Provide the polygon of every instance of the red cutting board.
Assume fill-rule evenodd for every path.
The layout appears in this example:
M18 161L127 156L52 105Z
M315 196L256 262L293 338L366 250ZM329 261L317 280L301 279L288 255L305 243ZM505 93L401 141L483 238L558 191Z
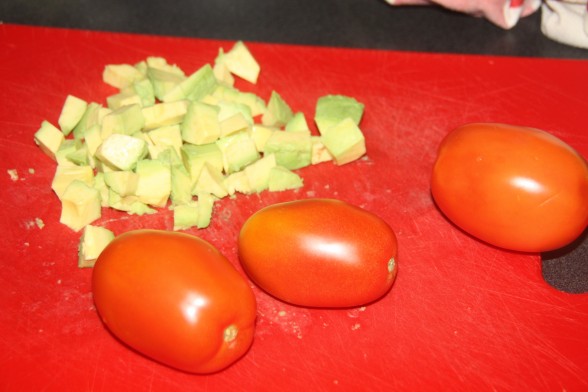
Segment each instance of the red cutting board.
M220 46L228 50L234 42L39 28L0 24L0 221L3 229L0 238L0 391L183 391L194 390L319 391L380 390L573 391L588 390L588 295L570 295L555 290L542 280L539 255L524 255L492 248L455 229L434 207L429 192L429 177L438 142L454 127L472 121L496 121L538 127L550 131L588 157L586 125L588 78L587 61L572 61L343 49L247 43L263 69L257 86L240 80L238 86L268 99L273 88L296 110L312 118L317 98L326 94L349 94L366 105L362 127L367 139L367 157L339 168L329 163L299 170L306 183L302 190L227 198L218 203L211 227L191 232L213 242L240 270L236 252L236 235L247 217L263 206L280 201L310 197L334 197L359 205L381 216L396 230L399 242L399 276L391 292L381 300L364 308L336 310L305 309L286 305L254 288L259 304L254 346L242 360L222 373L205 376L187 374L164 367L127 349L110 335L99 320L92 302L90 269L78 269L76 251L79 235L59 223L60 205L50 186L55 164L33 144L33 135L45 118L55 124L67 93L101 103L115 91L100 80L106 63L135 63L152 55L162 56L190 73L214 59ZM171 213L166 210L143 218L108 212L98 223L118 233L138 227L172 229ZM15 168L18 178L13 180L7 171Z

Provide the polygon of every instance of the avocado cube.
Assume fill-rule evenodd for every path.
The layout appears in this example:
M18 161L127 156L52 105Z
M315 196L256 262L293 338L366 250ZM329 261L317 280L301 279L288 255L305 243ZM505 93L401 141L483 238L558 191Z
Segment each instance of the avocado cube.
M162 99L163 102L172 102L187 99L193 101L197 101L214 91L218 83L214 75L212 68L210 64L206 64L174 87L165 94Z
M143 130L147 131L169 125L180 124L183 120L186 114L189 103L190 102L186 100L165 103L160 103L150 106L142 108L142 113L145 120Z
M60 222L71 228L72 230L77 231L101 217L101 206L100 193L94 188L79 180L73 180L64 191L61 198L62 209L61 211Z
M273 132L266 142L264 148L264 154L275 154L277 164L292 170L304 167L311 164L312 148L311 135L306 132L288 132L279 130Z
M245 171L244 170L232 173L225 177L223 184L229 195L232 196L237 192L248 194L253 193L252 189Z
M57 165L55 173L52 181L51 188L61 200L68 186L74 181L79 181L89 186L93 186L94 182L94 176L93 169L89 166L65 165Z
M106 66L103 72L103 81L107 84L120 89L124 88L141 79L145 77L138 69L131 65L127 64L111 64Z
M221 150L216 143L208 143L210 144L198 145L184 144L181 149L182 160L194 183L197 180L204 165L208 163L214 171L221 173L223 169L223 158Z
M197 210L198 208L197 221L196 226L200 229L208 227L211 221L215 199L215 198L212 194L205 192L201 192L197 194Z
M116 192L123 197L135 194L138 184L139 179L139 175L132 171L114 171L110 172L104 173L104 178L105 184Z
M169 164L160 160L154 160L144 159L137 162L135 171L138 176L137 188L135 193L141 202L156 207L163 207L166 205L171 193L171 169Z
M281 127L285 126L293 117L293 113L290 107L284 100L276 91L272 91L269 101L267 105L267 109L262 116L262 125Z
M39 129L34 135L34 140L36 144L40 147L43 152L54 160L56 159L55 155L61 146L65 139L64 134L56 127L46 120L41 123L41 127Z
M147 144L145 141L135 137L121 134L112 134L105 139L96 153L98 159L120 170L132 170L140 159L142 159L147 153Z
M256 84L260 71L260 67L248 48L242 41L237 41L229 51L223 55L221 52L215 61L224 63L231 73L253 84Z
M197 195L201 193L210 193L219 198L222 198L228 195L228 193L224 185L224 176L209 163L205 163L195 184L192 190L192 195Z
M89 225L85 225L83 234L80 239L78 251L78 268L84 268L93 267L99 255L104 249L115 237L113 232L103 227Z
M72 95L68 95L63 106L58 120L58 124L63 134L67 136L75 127L79 122L86 110L88 105L87 102L77 97Z
M145 119L143 115L141 106L137 103L129 105L123 106L111 112L102 119L101 135L103 139L113 134L118 134L131 135L142 130L142 129L145 124Z
M189 172L183 165L171 165L171 192L170 196L173 207L190 203L192 200L192 194L193 182Z
M342 95L327 95L318 99L315 110L315 122L319 131L322 135L326 134L330 128L338 124L346 118L351 118L356 125L359 125L364 112L364 104L360 103L354 98Z
M272 168L276 167L276 158L274 154L266 154L259 160L245 167L244 171L246 175L252 192L262 192L268 188L269 175Z
M282 191L287 190L295 189L299 188L303 186L303 181L301 177L296 173L282 166L276 166L271 169L269 173L268 184L268 188L270 192Z
M195 227L198 223L198 203L193 201L188 204L184 204L175 206L173 210L173 231L186 230L192 227Z
M181 137L185 142L197 145L212 143L220 137L220 126L218 120L218 114L220 110L218 107L200 102L196 101L189 104L185 117L181 125Z
M352 118L347 118L336 125L331 127L327 133L321 136L324 145L333 157L335 164L342 165L355 160L363 156L366 152L365 139L363 134Z
M255 143L247 132L240 132L222 138L216 141L216 143L222 153L223 167L226 174L229 174L240 170L250 164L259 159L260 155L256 148Z

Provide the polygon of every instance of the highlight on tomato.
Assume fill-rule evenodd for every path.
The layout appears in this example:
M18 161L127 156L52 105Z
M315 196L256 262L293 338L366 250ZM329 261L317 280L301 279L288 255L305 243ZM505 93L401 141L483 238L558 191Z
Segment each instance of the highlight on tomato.
M360 306L377 300L389 291L397 275L397 240L393 231L385 221L371 212L339 200L329 199L306 199L270 205L258 211L247 219L240 232L238 241L239 257L244 269L251 279L265 291L283 301L301 306L334 308Z
M94 299L98 313L108 329L125 344L148 357L171 367L192 373L210 373L219 371L234 363L248 351L253 339L256 314L256 301L248 282L214 246L202 239L183 233L152 230L138 230L124 233L113 240L100 255L94 267L92 279Z
M570 243L584 231L588 224L588 167L586 161L577 151L555 136L539 129L492 123L475 123L462 126L449 133L440 144L432 175L431 188L432 195L438 207L449 220L469 234L494 246L522 252L541 252L560 248Z

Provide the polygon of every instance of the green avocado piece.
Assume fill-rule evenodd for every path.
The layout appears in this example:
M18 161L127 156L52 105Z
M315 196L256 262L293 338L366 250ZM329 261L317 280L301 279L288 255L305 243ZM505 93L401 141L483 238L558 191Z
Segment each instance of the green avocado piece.
M221 138L215 142L222 153L223 167L226 174L229 174L240 170L259 159L260 155L256 148L255 142L251 137L248 132L240 132Z
M273 132L271 136L267 140L264 146L264 154L275 154L277 164L292 170L301 168L311 164L312 148L311 135L306 132L290 132L278 130Z
M366 152L365 139L363 134L353 119L347 118L336 125L331 127L327 133L320 137L324 145L333 157L335 164L342 165L357 159L364 155Z
M267 109L262 117L262 125L281 127L285 126L293 117L293 113L291 108L286 102L276 91L272 91L269 101L267 105Z
M282 191L286 190L295 189L299 188L303 186L303 180L299 175L292 171L282 166L278 166L271 168L268 178L268 188L270 192Z
M330 128L338 124L346 118L351 118L356 125L359 125L364 112L364 104L357 101L356 99L342 95L327 95L318 99L315 110L315 122L321 135L327 133Z

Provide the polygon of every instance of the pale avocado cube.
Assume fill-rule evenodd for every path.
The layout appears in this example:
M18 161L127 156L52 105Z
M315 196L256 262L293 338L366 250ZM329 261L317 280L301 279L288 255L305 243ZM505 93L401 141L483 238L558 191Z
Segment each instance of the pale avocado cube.
M106 99L108 109L115 110L121 107L134 104L141 106L141 98L131 87L127 87L119 92L110 96L109 95Z
M180 154L180 150L183 144L182 136L180 126L179 124L172 125L161 127L147 132L147 136L155 146L166 147L172 147L179 157Z
M62 199L64 193L71 183L75 181L83 182L85 184L92 187L94 183L94 174L93 169L89 166L65 165L57 165L52 182L51 187L58 197L60 199Z
M114 171L110 172L104 173L104 180L107 186L112 189L116 192L123 197L126 196L135 194L138 184L139 179L139 175L132 171Z
M296 173L282 166L278 166L271 168L269 173L268 184L268 188L270 192L282 191L287 190L295 189L299 188L303 186L303 181L301 177Z
M120 170L132 170L140 159L146 156L147 152L147 144L144 140L131 136L116 133L107 137L103 142L96 153L98 159Z
M154 105L142 108L142 113L145 120L143 130L147 131L170 125L179 124L183 121L186 114L189 103L190 102L186 100L165 103L158 103Z
M67 136L75 127L79 122L83 116L87 108L88 104L87 102L77 97L72 95L68 95L65 101L61 112L58 120L58 124L63 134Z
M87 145L83 144L78 148L71 152L66 155L66 159L67 159L74 164L80 166L84 166L89 165L89 157Z
M244 131L246 132L250 129L251 125L243 115L242 113L236 113L229 117L224 119L219 123L220 131L220 136L221 138L240 132Z
M312 152L311 163L314 165L319 163L331 161L333 160L333 156L325 146L322 141L322 136L311 136L312 146Z
M140 201L138 197L134 195L131 195L123 197L111 189L109 189L108 198L108 205L109 207L117 210L126 212L131 215L138 215L153 214L157 212L157 210L151 208L146 204Z
M315 122L321 135L327 133L330 128L338 124L346 118L351 118L356 125L359 125L364 111L364 104L351 97L340 95L327 95L318 99L315 110Z
M142 72L133 66L128 64L111 64L106 66L103 72L103 81L108 84L116 88L122 89L141 79L145 77Z
M273 133L273 132L278 130L278 128L266 126L259 124L254 124L250 130L250 134L256 146L256 149L260 152L264 152L264 148L266 143L269 138Z
M298 111L290 120L285 126L285 130L291 132L304 132L309 133L311 132L305 117L304 113Z
M186 79L183 73L172 72L167 69L162 69L154 67L148 64L147 72L147 76L153 88L154 97L161 101L166 94L176 88L180 83Z
M64 224L77 232L87 225L93 222L101 217L101 205L100 194L98 190L79 180L73 180L64 191L61 198L62 210L61 209L60 223Z
M223 167L226 174L229 174L238 171L259 159L260 155L256 148L255 143L248 132L240 132L217 140L216 143L222 153Z
M212 143L220 137L220 126L218 120L218 114L220 110L218 107L200 102L196 101L189 104L185 117L181 125L181 137L185 142L197 145Z
M256 84L260 71L260 66L244 42L238 40L229 51L223 55L221 52L215 61L225 64L231 73L253 84Z
M197 194L197 206L198 210L196 226L200 229L205 228L209 226L211 221L214 205L216 199L213 195L207 192L201 192Z
M94 177L94 182L93 187L99 191L101 199L101 206L103 207L107 207L109 206L108 202L109 198L109 188L106 184L104 180L104 174L106 173L101 172L97 172Z
M100 125L103 118L104 111L102 105L95 102L90 102L87 107L83 115L73 130L74 138L80 140L78 139L83 139L87 129L95 125Z
M153 86L151 82L148 78L146 78L139 81L135 82L132 86L133 91L140 97L140 103L142 107L150 106L155 104L156 100Z
M264 154L275 154L277 164L292 170L301 168L311 164L312 148L311 135L306 132L288 132L279 130L273 132L264 145Z
M156 207L163 207L166 205L171 193L171 169L169 164L160 160L153 160L145 159L137 162L135 171L138 176L137 188L135 193L141 202Z
M266 154L259 160L249 165L243 170L245 173L252 192L262 192L268 188L269 175L272 168L276 167L276 158L274 154Z
M270 98L267 105L267 109L262 116L262 125L281 127L285 126L293 117L293 113L291 108L286 102L276 91L272 91Z
M61 144L59 148L55 154L55 159L58 165L65 166L75 166L75 164L68 159L67 156L72 153L76 151L79 147L78 141L71 139L65 139Z
M85 145L86 145L88 153L92 158L92 162L98 149L103 141L101 134L101 128L98 124L94 124L94 125L85 130L84 137Z
M173 206L177 206L190 203L192 200L192 195L193 181L187 169L182 165L171 165L171 191L170 198Z
M147 67L147 73L151 69L161 70L178 76L185 76L185 72L181 68L175 64L169 64L165 58L156 56L150 56L145 60Z
M163 96L162 101L165 102L170 102L187 99L193 101L199 100L207 95L212 93L217 86L218 82L214 75L212 68L210 64L206 64L199 69L170 90Z
M178 205L174 207L173 212L173 231L186 230L190 228L195 227L198 223L198 202L193 202L186 204Z
M219 198L222 198L228 195L228 193L224 185L224 176L208 163L205 163L195 184L192 190L192 194L195 195L202 193L210 193Z
M143 115L142 108L140 105L135 103L135 104L126 105L114 110L103 118L101 128L101 135L104 139L113 134L118 134L131 135L142 130L145 124L145 119Z
M324 145L333 157L335 164L342 165L355 160L363 156L366 152L365 139L363 133L352 118L346 118L338 124L331 127L327 133L321 136Z
M78 251L78 268L89 268L93 267L98 257L106 247L115 237L114 233L106 228L92 225L85 225L83 234L80 239Z
M220 149L216 143L208 143L210 144L198 145L184 144L181 149L181 156L184 164L194 182L198 179L203 166L208 163L217 173L222 173L223 169L223 156Z
M233 86L235 82L235 78L233 76L225 63L217 61L215 61L213 65L213 72L217 80L223 85L229 86ZM220 56L224 55L221 47L219 54Z
M229 102L241 104L247 106L249 110L249 115L254 117L263 114L267 108L264 100L255 94L250 92L244 92L232 87L224 85L218 85L211 97L217 98L217 102Z
M60 148L65 139L64 134L56 127L46 120L41 123L40 127L34 135L34 141L40 148L43 152L54 160L56 159L55 155Z
M246 174L244 170L232 173L225 177L223 184L229 195L232 196L237 192L245 194L249 194L253 193L253 191Z

